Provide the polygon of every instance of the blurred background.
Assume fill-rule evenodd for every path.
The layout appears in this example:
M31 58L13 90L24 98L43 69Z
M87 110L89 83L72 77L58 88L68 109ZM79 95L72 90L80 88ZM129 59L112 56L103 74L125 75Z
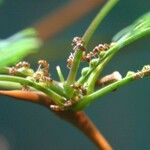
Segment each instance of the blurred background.
M67 123L59 119L52 113L41 106L25 102L13 101L13 98L9 98L0 96L0 150L60 150L64 149L69 150L95 150L97 149L94 144L90 142L87 138L76 129ZM150 150L150 141L149 137L150 133L150 120L149 116L150 108L150 95L149 90L150 80L146 78L140 81L132 83L98 100L85 110L90 117L116 150ZM0 38L3 39L27 27L33 26L37 26L43 17L52 14L51 17L58 12L57 10L71 3L71 0L31 0L24 1L20 0L4 0L0 7ZM99 3L98 7L92 7L93 10L87 13L81 18L73 21L54 35L48 38L38 54L31 55L25 59L34 65L35 65L38 59L45 59L49 61L51 73L53 78L57 79L55 68L55 66L59 64L62 68L63 73L67 76L67 71L65 62L71 50L71 41L74 36L82 36L89 24L101 7L101 3ZM150 10L150 1L146 0L120 0L119 4L117 5L105 19L97 31L91 42L89 49L99 43L110 42L113 35L131 23L137 18L146 12ZM124 76L129 69L135 71L141 68L145 64L149 64L150 62L149 44L150 38L146 37L126 47L116 55L103 72L104 75L117 70ZM74 18L72 12L68 12L66 17ZM79 8L75 6L75 10L78 12ZM51 26L49 30L54 30ZM80 2L80 0L75 0L73 1ZM86 0L85 0L85 6L87 5ZM50 24L54 24L53 20Z

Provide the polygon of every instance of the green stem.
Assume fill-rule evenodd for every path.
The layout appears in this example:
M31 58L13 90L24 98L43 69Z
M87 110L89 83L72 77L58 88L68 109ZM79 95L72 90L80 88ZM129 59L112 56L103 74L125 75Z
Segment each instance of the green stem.
M61 83L57 82L53 80L52 84L48 85L47 88L48 88L55 92L55 93L59 93L59 95L66 97L67 97L67 96L64 91L63 86L60 86ZM1 67L0 73L5 74L9 74L9 67L3 67L2 69ZM21 72L16 72L16 74L15 75L19 77L24 77L24 78L28 76ZM7 88L8 83L5 87L5 84L4 83L0 83L0 87L2 88L7 87L4 89L7 89L8 87ZM62 77L60 78L63 78L63 74ZM18 89L18 87L15 88Z
M61 70L60 66L56 66L57 73L61 82L63 83L64 81L64 77Z
M95 79L97 77L97 73L100 74L100 73L104 67L113 57L120 49L129 44L139 39L140 38L150 34L150 28L146 28L148 29L143 30L135 35L132 36L126 39L116 42L113 47L110 48L100 60L97 64L98 65L94 68L91 68L85 76L81 76L78 81L78 83L82 84L83 83L88 79L91 81L88 81L89 88L91 86L92 89L91 83L92 84L94 85L95 84L95 80L92 80L90 80L91 76L90 78L91 73L92 75L92 79L93 79L93 76ZM94 72L94 70L96 70L95 72L93 75L92 72ZM94 76L94 75L95 73L95 77Z
M77 50L75 53L75 55L73 63L71 68L69 72L69 75L68 75L66 84L69 85L73 84L75 80L76 76L78 70L82 55L82 51L81 50Z
M103 58L104 59L107 57L109 57L109 55L114 54L120 50L120 49L133 42L137 40L138 40L138 39L150 34L150 28L146 28L148 29L142 30L142 31L137 33L137 34L134 35L129 37L130 38L124 39L122 40L117 42L115 45L116 46L114 46L107 51Z
M105 66L110 60L112 58L112 55L110 55L111 57L108 57L97 66L96 69L93 70L88 79L86 83L88 86L87 93L89 94L93 92L95 86L95 82L96 82L100 74Z
M101 66L101 68L105 68L104 67L109 61L113 56L112 54L108 56L107 59L100 59L96 66L94 67L96 68L90 68L87 73L86 75L80 77L78 81L76 81L80 84L82 84L87 81L88 85L90 84L90 81L88 82L87 80L89 79L90 80L90 77L89 76L93 73L91 72L95 72L93 71L96 70L97 73L99 71L95 69L97 68L99 66Z
M52 84L46 86L46 88L48 88L55 92L56 93L60 94L59 95L64 97L68 99L69 98L67 94L66 94L62 83L58 82L53 80L52 83Z
M0 90L18 90L22 88L22 86L18 83L11 82L5 81L0 81ZM9 85L9 86L8 87L8 85Z
M119 0L109 0L102 9L103 10L100 10L98 14L92 22L89 27L84 34L82 38L84 42L84 46L86 47L89 42L89 41L96 30L104 18L113 7L118 1ZM76 76L79 66L81 60L82 54L83 53L82 50L77 50L75 54L74 59L72 66L68 75L66 84L69 85L73 83L74 83Z
M57 104L62 106L64 101L65 101L65 98L59 95L53 91L49 89L39 85L40 84L38 84L34 82L32 82L26 79L20 77L5 75L0 75L0 81L7 81L19 83L23 85L31 86L31 87L35 88L35 89L45 93L46 94Z
M3 74L10 74L9 71L10 68L11 70L11 67L3 67L1 68L0 69L0 73ZM16 72L15 75L22 77L27 77L27 75L26 75L22 72Z
M132 36L127 39L122 41L123 42L117 42L119 43L115 46L111 48L113 49L108 50L108 52L106 52L106 54L103 59L105 61L102 61L90 75L87 82L88 84L88 93L91 93L94 89L95 83L97 80L97 79L102 71L103 69L115 54L123 47L131 43L144 36L145 36L145 35L150 33L150 29L146 29L148 30L143 30L143 31L138 33L138 34Z
M125 77L123 79L113 83L99 90L98 90L95 92L82 98L73 108L74 111L78 111L83 109L89 105L98 98L100 98L105 95L115 90L115 89L119 89L118 88L127 84L132 81L143 78L145 76L150 75L150 65L148 69L143 71L143 70L136 73L132 73L132 74Z
M99 12L92 22L91 23L87 30L86 31L83 36L83 42L84 40L85 44L86 47L94 33L102 21L110 11L117 3L119 0L108 0L108 1L104 6Z
M0 68L0 73L4 74L8 74L9 72L9 68L7 67L4 67Z

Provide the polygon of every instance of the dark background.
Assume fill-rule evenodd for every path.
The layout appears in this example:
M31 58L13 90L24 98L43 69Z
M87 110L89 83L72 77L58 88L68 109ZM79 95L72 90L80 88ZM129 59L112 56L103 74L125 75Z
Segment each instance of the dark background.
M96 147L82 134L76 129L58 118L45 108L34 104L16 101L11 101L14 99L0 96L0 150L7 150L2 148L3 145L8 145L8 150L62 150L62 149L71 150L96 150ZM146 78L130 84L104 97L100 100L98 100L85 110L110 142L114 148L114 150L150 150L150 128L150 94L149 90L150 80ZM25 0L27 1L19 0L5 0L4 3L0 7L0 38L5 38L20 30L29 26L43 16L68 2L68 0ZM95 9L91 14L83 18L82 19L66 29L54 38L49 40L42 49L39 54L35 54L27 58L28 61L34 63L39 59L44 58L50 62L51 69L51 73L54 78L57 78L55 68L55 66L59 64L63 69L64 74L67 73L65 65L65 61L70 52L70 43L72 38L78 35L82 35L93 17L95 16L99 9ZM128 25L137 18L149 10L150 6L150 1L146 0L138 1L140 0L121 0L119 4L114 8L101 25L93 38L91 46L103 42L109 42L114 34L124 27ZM115 70L119 70L123 76L129 70L137 71L139 69L145 64L149 64L150 62L149 44L150 38L146 37L133 44L128 46L121 51L104 70L104 74L113 72Z

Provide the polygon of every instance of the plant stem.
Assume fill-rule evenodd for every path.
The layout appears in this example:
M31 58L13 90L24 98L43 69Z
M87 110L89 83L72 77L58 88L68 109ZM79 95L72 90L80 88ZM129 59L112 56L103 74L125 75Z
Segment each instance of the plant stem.
M95 92L82 98L73 108L74 111L78 111L81 110L86 107L98 98L100 98L110 92L111 92L120 87L127 84L132 81L143 78L145 76L150 75L150 66L148 69L140 71L136 73L132 73L131 75L128 75L122 79L105 87L99 90L98 90Z
M82 84L87 81L88 78L90 81L90 77L89 77L92 73L93 71L94 73L94 69L95 71L97 67L100 66L102 67L100 68L104 67L105 64L106 65L111 58L112 58L114 54L112 54L108 56L107 59L100 59L98 63L97 62L97 66L94 67L96 68L90 68L86 75L80 77L77 82L80 84ZM88 86L90 83L91 82L88 82ZM98 71L97 69L96 73ZM102 65L101 65L101 64L102 64Z
M10 74L9 69L11 69L11 67L4 67L0 68L0 73L3 74ZM22 72L16 72L15 75L18 76L23 77L27 77L27 75Z
M57 104L61 106L65 100L65 98L59 95L53 91L38 84L34 82L32 82L26 79L19 77L12 76L6 75L0 75L0 81L7 81L21 83L19 84L30 86L36 89L37 90L41 91L46 94Z
M54 110L54 113L60 117L60 118L65 120L68 122L69 122L75 126L83 132L90 140L94 142L99 149L104 150L112 150L111 146L102 134L96 127L92 121L85 113L81 111L77 112L68 112L70 111L58 112L59 111L55 112ZM22 101L30 102L46 106L49 110L49 106L52 104L53 104L51 99L49 99L49 97L41 92L36 92L38 91L32 92L34 91L28 91L14 90L8 91L2 90L1 92L0 90L0 95L3 95L13 97L17 99L18 100L24 100Z
M119 0L109 0L102 9L103 10L100 10L98 14L92 22L89 27L84 34L82 38L84 42L84 46L86 47L88 45L89 41L96 30L104 18L113 7L118 1ZM82 54L83 53L82 50L77 50L75 53L74 60L71 68L68 75L66 83L68 85L72 84L75 80L76 76L79 66L81 60Z
M68 75L66 84L68 85L72 84L75 80L76 76L78 70L82 55L82 51L81 50L77 50L75 53L75 55L73 63Z
M83 36L83 42L84 40L85 44L86 47L94 33L102 21L113 7L116 5L119 0L108 0L108 1L104 6L99 12L92 22L91 23L87 30L86 31Z
M61 82L63 83L64 81L64 77L61 70L60 66L56 66L57 73Z
M88 84L90 88L92 88L94 84L95 84L96 79L102 70L113 57L120 49L129 44L139 39L140 38L150 34L150 28L146 28L148 29L143 30L145 29L142 30L136 34L125 39L119 41L114 44L115 45L111 47L100 60L97 64L98 65L94 68L91 68L85 76L81 76L78 81L78 83L82 84L84 82L88 79L89 79ZM95 74L95 78L94 76ZM93 80L94 78L95 80ZM91 89L89 90L91 91ZM95 70L97 71L94 71Z
M8 74L9 72L9 68L7 67L4 67L0 68L0 73L4 74Z
M75 126L83 132L89 139L95 143L99 150L112 150L112 148L108 141L105 138L102 134L97 128L87 115L82 111L74 112L70 112L67 111L63 112L56 112L57 115L62 119L67 120L65 121L69 122Z
M0 81L0 89L3 90L1 89L8 90L13 90L20 89L23 87L18 83L17 83L6 81ZM9 85L9 86L8 87L8 85Z
M132 36L131 36L128 38L117 42L114 47L110 48L111 49L107 51L103 58L104 59L113 53L114 54L117 52L119 52L117 51L129 44L137 40L138 40L138 39L150 34L150 28L146 28L148 29L143 30L140 32Z
M2 95L11 97L15 98L15 100L23 101L28 102L30 102L38 104L45 106L49 108L50 105L55 103L53 103L53 102L48 96L41 92L35 91L31 91L15 90L0 90L0 95Z
M103 60L105 61L103 61L93 70L88 79L86 83L88 85L87 92L89 94L93 92L95 85L96 82L100 74L105 66L109 61L111 58L112 57L107 57L107 58Z

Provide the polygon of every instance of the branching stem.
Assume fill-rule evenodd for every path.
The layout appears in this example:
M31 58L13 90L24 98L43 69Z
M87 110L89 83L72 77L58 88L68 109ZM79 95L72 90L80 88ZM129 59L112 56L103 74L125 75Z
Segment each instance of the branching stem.
M52 99L53 99L53 100L55 103L61 105L59 106L63 105L63 103L65 100L65 98L59 95L53 91L38 84L34 82L32 82L26 79L20 77L5 75L0 75L0 81L8 81L13 82L17 83L16 82L21 84L24 85L30 86L36 89L37 90L38 90L45 93L46 94Z
M101 89L96 91L97 92L94 92L91 94L84 97L75 105L73 109L74 111L78 111L84 109L86 107L98 98L100 98L110 92L115 91L113 90L117 89L122 86L127 84L132 81L143 78L145 76L146 76L150 75L150 67L146 68L148 69L141 69L143 70L136 72L138 73L133 73L129 75L128 75L122 79L105 87Z
M100 10L98 14L94 20L92 22L89 27L84 34L82 38L84 42L84 46L86 47L88 45L89 41L96 30L104 18L118 1L119 0L109 0L102 9L103 10ZM72 84L75 80L76 76L79 66L81 60L82 54L83 53L82 50L77 50L75 54L74 60L68 76L66 84L68 85Z

